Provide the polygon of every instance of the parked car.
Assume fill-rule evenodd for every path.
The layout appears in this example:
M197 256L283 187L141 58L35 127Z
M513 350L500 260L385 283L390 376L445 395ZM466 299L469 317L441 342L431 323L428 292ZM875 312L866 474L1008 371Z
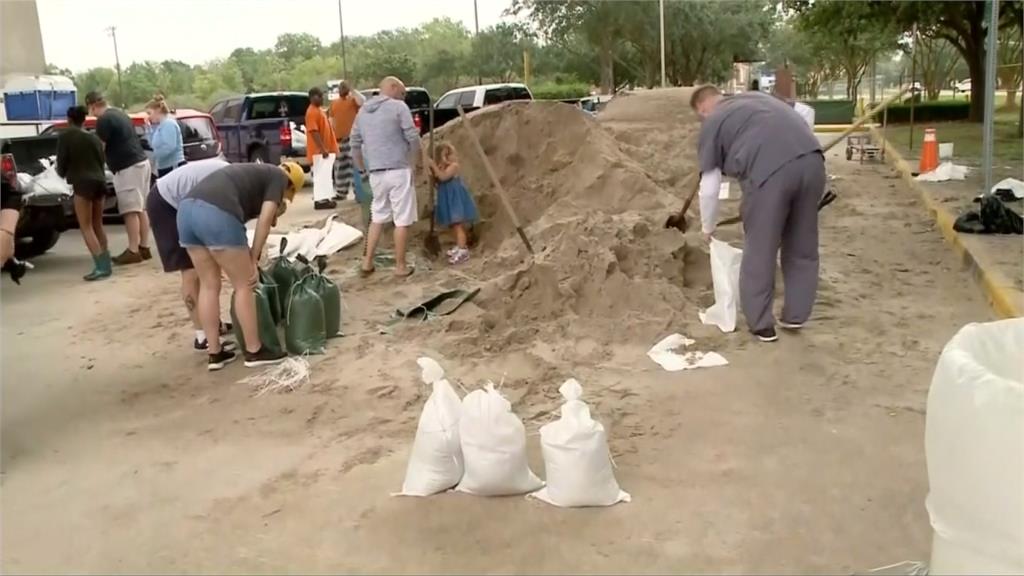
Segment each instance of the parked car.
M53 190L31 184L23 186L18 177L19 170L35 176L44 170L42 163L29 161L26 166L19 166L17 158L41 158L40 154L56 144L56 136L51 135L0 140L0 176L5 184L21 191L22 203L19 219L15 231L15 255L20 259L30 258L44 253L56 245L62 232L75 221L72 194L66 190ZM33 175L33 165L38 168Z
M419 87L407 87L406 91L405 102L409 108L412 114L414 122L421 135L427 133L430 127L429 122L430 110L432 103L429 93L426 89ZM379 89L374 88L372 89L365 89L360 91L365 98L368 99L379 94Z
M465 87L449 91L443 95L438 100L434 107L434 120L435 128L450 121L458 116L457 108L461 106L466 112L512 100L533 100L532 94L524 84L504 83Z
M231 162L258 162L278 164L286 160L297 162L308 171L309 163L306 158L304 131L305 114L309 105L308 95L300 92L277 92L253 94L228 98L215 103L209 112L220 134L224 156Z

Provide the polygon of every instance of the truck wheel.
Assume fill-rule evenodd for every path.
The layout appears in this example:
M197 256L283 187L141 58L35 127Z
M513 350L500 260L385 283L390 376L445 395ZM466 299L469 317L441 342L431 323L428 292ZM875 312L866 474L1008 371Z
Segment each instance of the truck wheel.
M269 163L269 154L268 150L264 147L260 146L250 151L249 156L249 162L256 163Z
M15 249L15 256L19 259L29 259L41 255L54 247L57 243L61 234L60 230L54 229L41 230L33 234L30 241L17 243Z

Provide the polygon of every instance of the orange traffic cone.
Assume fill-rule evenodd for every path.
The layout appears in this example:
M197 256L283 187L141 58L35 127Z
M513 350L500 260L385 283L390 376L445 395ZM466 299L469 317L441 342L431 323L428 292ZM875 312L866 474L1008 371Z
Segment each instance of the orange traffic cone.
M919 173L923 174L931 171L938 167L939 163L939 159L938 144L936 136L936 132L934 128L927 128L925 130L919 168Z

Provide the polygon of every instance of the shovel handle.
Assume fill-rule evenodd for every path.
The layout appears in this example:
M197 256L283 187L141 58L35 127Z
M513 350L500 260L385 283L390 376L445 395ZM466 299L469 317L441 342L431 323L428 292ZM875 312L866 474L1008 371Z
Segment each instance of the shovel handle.
M462 107L458 105L457 110L461 120L461 125L464 126L477 153L481 159L494 187L498 193L503 205L519 235L530 254L534 254L533 249L524 232L516 213L511 204L503 187L481 145L474 130L469 121Z

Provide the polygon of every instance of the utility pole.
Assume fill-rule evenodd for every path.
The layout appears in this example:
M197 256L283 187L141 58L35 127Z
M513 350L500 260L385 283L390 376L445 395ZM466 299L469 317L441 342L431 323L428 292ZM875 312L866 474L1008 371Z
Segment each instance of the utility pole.
M913 29L912 37L913 43L911 53L912 62L911 63L910 89L909 130L908 150L913 150L914 132L914 125L915 93L916 63L917 45L919 41L916 23Z
M664 12L665 4L664 0L660 0L660 55L661 59L660 63L661 67L661 85L663 88L667 86L666 75L665 44L665 17Z
M477 40L479 39L479 24L478 9L477 0L473 0L474 9L474 13L475 33L474 39ZM482 76L480 71L480 67L482 63L479 61L479 57L477 57L477 83L478 85L482 84Z
M343 80L349 81L348 75L344 33L342 9L342 0L338 0L339 25L340 33L340 40L343 74L342 72Z
M984 91L980 94L972 89L973 95L982 95L985 99L982 159L985 187L982 194L987 195L991 193L992 184L993 144L993 128L994 116L996 75L998 42L999 14L999 0L988 0L988 24L986 36L985 62L986 60Z
M124 98L124 93L122 79L122 71L119 59L119 55L116 34L116 26L111 26L106 29L112 38L114 50L117 76L118 80L119 100L119 105L123 108L126 106Z

